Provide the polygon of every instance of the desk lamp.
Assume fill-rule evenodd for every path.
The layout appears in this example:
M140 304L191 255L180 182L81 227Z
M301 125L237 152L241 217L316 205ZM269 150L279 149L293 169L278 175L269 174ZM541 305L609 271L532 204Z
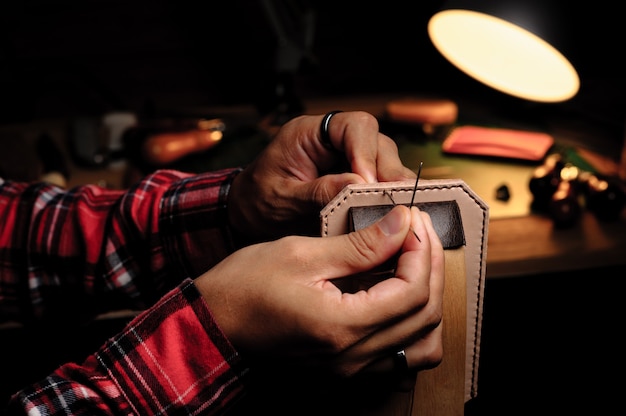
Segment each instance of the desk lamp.
M537 102L561 102L572 98L579 90L580 82L577 72L571 63L554 45L559 33L554 28L559 19L550 17L549 1L527 1L509 2L502 0L479 0L475 1L448 1L443 8L432 16L428 23L428 34L436 49L450 62L469 76L497 90L516 97ZM553 28L552 33L540 25L543 20Z

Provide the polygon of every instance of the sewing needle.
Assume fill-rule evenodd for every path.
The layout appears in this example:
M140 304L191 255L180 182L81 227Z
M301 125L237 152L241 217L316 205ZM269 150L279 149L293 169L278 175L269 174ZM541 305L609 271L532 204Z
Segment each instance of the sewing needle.
M421 160L418 170L414 188L411 200L409 207L410 208L413 206L414 200L416 193L423 163ZM411 228L411 230L420 243L422 241L421 240L415 231Z
M417 189L423 163L423 161L421 161L418 170L416 180L410 204L409 207L413 206L413 204Z

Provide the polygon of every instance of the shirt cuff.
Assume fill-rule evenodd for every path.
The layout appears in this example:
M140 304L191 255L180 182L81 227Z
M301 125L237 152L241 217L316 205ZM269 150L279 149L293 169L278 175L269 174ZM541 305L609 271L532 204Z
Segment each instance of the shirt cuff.
M216 409L223 408L242 393L248 371L238 354L217 326L204 300L191 279L186 279L151 308L139 315L116 337L110 340L97 354L98 360L132 406L147 409L163 409L175 407L193 408L212 407Z

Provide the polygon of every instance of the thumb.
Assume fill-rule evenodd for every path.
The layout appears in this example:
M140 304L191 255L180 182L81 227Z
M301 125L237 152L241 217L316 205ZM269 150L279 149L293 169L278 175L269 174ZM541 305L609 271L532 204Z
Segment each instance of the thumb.
M411 222L411 213L407 206L398 205L381 219L368 227L341 236L330 238L325 248L331 253L327 263L333 269L329 271L332 279L342 276L348 276L372 270L399 252L407 236Z

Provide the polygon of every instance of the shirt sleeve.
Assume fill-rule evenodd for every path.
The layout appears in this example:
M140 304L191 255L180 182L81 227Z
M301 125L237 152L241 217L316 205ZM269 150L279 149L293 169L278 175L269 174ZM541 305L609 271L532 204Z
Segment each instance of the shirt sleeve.
M0 180L0 216L3 220L0 230L0 317L28 322L63 318L64 325L70 325L68 318L125 307L143 310L120 333L105 342L101 348L83 362L64 364L43 380L23 389L12 397L9 408L17 414L214 414L220 412L241 395L249 372L235 350L217 326L192 279L233 251L226 219L226 204L230 183L239 170L233 169L197 175L173 171L157 171L126 191L109 190L89 185L66 190L45 184L26 184Z
M43 183L29 184L0 180L0 294L0 322L10 320L26 323L33 321L86 318L115 309L145 309L186 278L195 278L234 250L226 217L226 202L231 183L239 168L195 175L169 170L156 171L127 190L113 190L87 185L67 190Z
M247 371L240 358L216 326L204 301L191 280L187 279L161 299L158 303L138 316L119 334L106 342L97 353L89 357L82 365L72 364L63 365L47 378L17 393L12 397L9 410L17 414L87 414L91 415L158 414L164 415L185 414L210 415L220 413L241 396L246 379Z

